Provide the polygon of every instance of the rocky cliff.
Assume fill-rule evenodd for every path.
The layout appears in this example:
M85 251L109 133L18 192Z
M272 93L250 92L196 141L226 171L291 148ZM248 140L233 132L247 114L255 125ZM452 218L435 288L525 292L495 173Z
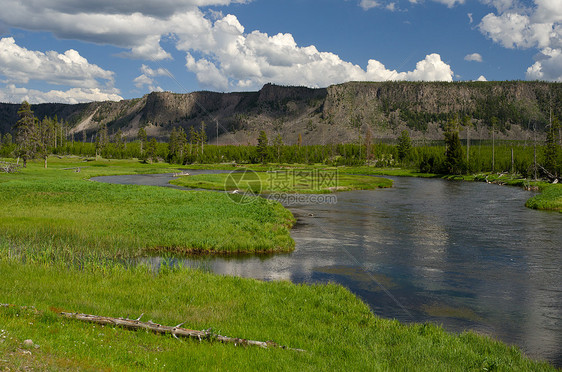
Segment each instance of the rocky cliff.
M166 138L173 127L182 127L187 131L192 126L199 128L204 121L210 142L237 144L254 143L260 130L265 130L271 137L279 133L286 143L295 143L300 134L305 144L355 142L370 129L374 138L394 138L404 129L409 130L414 138L441 139L441 127L453 115L473 117L475 137L488 138L492 121L503 138L522 139L529 136L529 129L544 130L552 113L562 118L562 83L518 82L463 82L453 83L395 82L369 83L352 82L320 89L266 85L258 92L227 93L199 92L180 94L165 92L148 94L141 98L116 102L96 102L78 105L48 104L36 105L32 107L37 117L55 116L66 121L74 137L82 140L84 132L89 140L102 123L107 125L111 134L120 129L130 138L134 138L140 127L145 127L149 136ZM16 121L18 105L0 103L0 132L7 132Z

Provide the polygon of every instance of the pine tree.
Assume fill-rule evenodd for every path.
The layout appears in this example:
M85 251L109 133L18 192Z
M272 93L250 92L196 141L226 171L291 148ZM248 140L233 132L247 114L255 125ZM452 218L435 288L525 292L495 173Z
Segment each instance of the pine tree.
M445 162L446 170L449 174L461 174L463 171L463 160L462 147L459 136L458 118L454 117L456 118L449 120L446 126L444 134L446 145L446 158Z
M168 160L170 163L175 161L178 153L179 152L178 139L177 140L178 134L176 128L173 128L170 134L169 142L168 144L169 148L168 155Z
M544 166L545 170L549 172L554 178L558 178L559 174L560 166L559 159L560 147L558 143L558 134L560 124L557 118L554 117L547 133L545 146L544 153Z
M100 156L102 152L106 149L107 145L109 142L109 137L107 128L106 124L101 124L98 131L96 138L96 158Z
M407 130L403 130L399 138L397 147L398 157L399 161L402 162L409 159L410 158L411 150L411 140L409 134Z
M147 135L146 131L144 127L140 127L138 131L137 136L139 140L140 144L140 155L142 158L143 154L143 147L147 140Z
M366 159L367 161L371 160L373 156L372 135L373 137L371 129L367 124L366 129L365 137Z
M149 142L147 148L146 155L150 162L150 163L159 161L158 160L157 155L157 142L155 138L153 136Z
M53 120L46 117L41 121L37 123L37 154L39 157L44 159L44 168L47 168L47 159L51 149L54 147L55 140L57 136L55 131L56 127L56 122Z
M284 145L282 137L280 133L275 137L273 144L274 147L277 155L277 160L278 164L280 162L281 154L281 149L282 149Z
M258 138L257 151L257 152L259 160L263 163L267 163L268 153L268 139L265 131L261 130Z
M469 165L469 161L470 141L470 130L472 126L472 119L470 116L466 115L463 118L462 125L466 130L466 139L467 143L466 154L466 164L470 169Z
M495 135L496 129L498 122L498 118L494 116L491 118L492 134L492 172L495 172Z
M18 111L19 120L17 122L15 126L16 132L16 140L17 148L16 152L17 156L22 158L23 162L23 167L26 167L28 159L32 159L35 155L37 147L37 119L34 115L30 104L26 101L24 101Z
M201 124L201 128L199 134L199 139L201 147L201 156L203 155L204 149L204 144L208 143L207 142L207 136L205 128L206 128L206 125L204 121L202 121Z
M126 145L125 146L125 141L122 130L120 128L116 133L114 137L114 140L117 146L117 150L119 158L123 158L124 156Z

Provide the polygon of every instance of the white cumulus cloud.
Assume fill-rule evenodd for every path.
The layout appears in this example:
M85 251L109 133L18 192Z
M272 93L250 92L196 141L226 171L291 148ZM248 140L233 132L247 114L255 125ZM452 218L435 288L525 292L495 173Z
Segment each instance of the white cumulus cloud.
M53 90L46 92L17 86L13 84L9 84L0 89L0 102L5 102L20 103L25 100L33 104L48 103L65 103L72 104L96 101L118 101L124 99L118 94L118 90L105 90L98 88L73 88L65 91L59 90Z
M373 0L361 0L359 4L359 6L365 10L368 10L372 8L378 7L382 6L377 1Z
M86 88L92 88L99 87L101 82L112 85L114 78L114 73L103 69L95 64L91 64L76 51L71 49L61 54L54 51L43 52L31 50L18 46L13 38L9 37L0 39L0 74L4 76L7 82L27 83L31 80L39 80L58 85L67 85Z
M514 0L487 0L487 3L496 7L498 14L490 13L483 17L479 25L480 31L495 42L507 48L520 48L524 49L535 48L539 50L534 64L527 69L526 75L528 79L537 79L555 81L562 81L562 61L560 57L562 50L562 0L533 0L533 6L526 7Z
M190 71L194 72L202 85L210 89L225 90L229 88L242 89L256 89L269 82L273 83L317 87L340 83L353 80L435 80L452 81L453 74L449 65L443 62L438 54L431 54L417 64L416 69L410 72L400 72L389 70L381 63L373 59L369 61L366 69L341 59L338 55L328 52L321 52L314 46L300 47L291 34L278 34L273 36L257 31L245 35L244 28L235 16L228 15L208 26L207 39L198 41L197 48L192 47L189 41L178 43L179 47L185 49L188 54L186 66ZM203 56L196 59L193 52L197 52Z
M483 60L482 56L478 53L471 53L473 54L469 54L464 57L464 60L469 61L479 62L483 62Z
M161 68L153 69L144 64L143 64L140 69L142 73L140 76L136 77L133 81L136 87L140 89L146 86L149 91L164 91L161 87L157 85L155 77L162 76L173 76L167 69Z
M464 4L465 0L432 0L434 1L445 5L450 8L451 8L458 4Z

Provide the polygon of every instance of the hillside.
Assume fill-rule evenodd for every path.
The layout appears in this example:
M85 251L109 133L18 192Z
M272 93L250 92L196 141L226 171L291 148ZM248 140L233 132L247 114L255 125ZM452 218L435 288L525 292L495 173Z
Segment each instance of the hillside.
M472 138L489 138L492 118L496 117L500 138L519 139L528 138L533 127L542 132L549 121L549 112L562 118L562 83L530 82L511 82L467 82L445 83L413 82L390 82L374 83L352 82L320 89L266 85L258 92L225 93L203 92L180 94L167 92L151 93L141 98L116 102L97 102L76 105L44 104L31 106L38 118L56 115L68 123L69 134L80 140L86 135L89 141L101 123L107 124L111 134L120 129L131 139L135 137L139 127L145 127L148 135L163 138L167 137L172 128L181 126L187 131L190 126L200 127L202 120L206 123L207 133L212 143L246 144L255 142L259 130L266 130L270 138L279 132L287 144L296 143L300 133L304 144L351 142L370 129L374 138L395 138L403 129L409 129L413 138L442 139L441 126L453 114L468 115L474 119L475 127ZM0 132L6 133L17 119L18 104L0 104Z

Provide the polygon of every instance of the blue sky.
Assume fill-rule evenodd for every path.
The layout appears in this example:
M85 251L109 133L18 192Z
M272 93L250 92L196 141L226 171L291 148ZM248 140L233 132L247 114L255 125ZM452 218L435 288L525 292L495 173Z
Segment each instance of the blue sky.
M0 0L0 101L18 103L25 99L32 103L51 102L81 102L139 97L152 91L163 90L183 93L199 90L229 91L258 90L266 83L322 87L348 81L420 80L431 81L494 80L537 80L562 81L562 0L185 0L88 0L29 0L24 3Z

